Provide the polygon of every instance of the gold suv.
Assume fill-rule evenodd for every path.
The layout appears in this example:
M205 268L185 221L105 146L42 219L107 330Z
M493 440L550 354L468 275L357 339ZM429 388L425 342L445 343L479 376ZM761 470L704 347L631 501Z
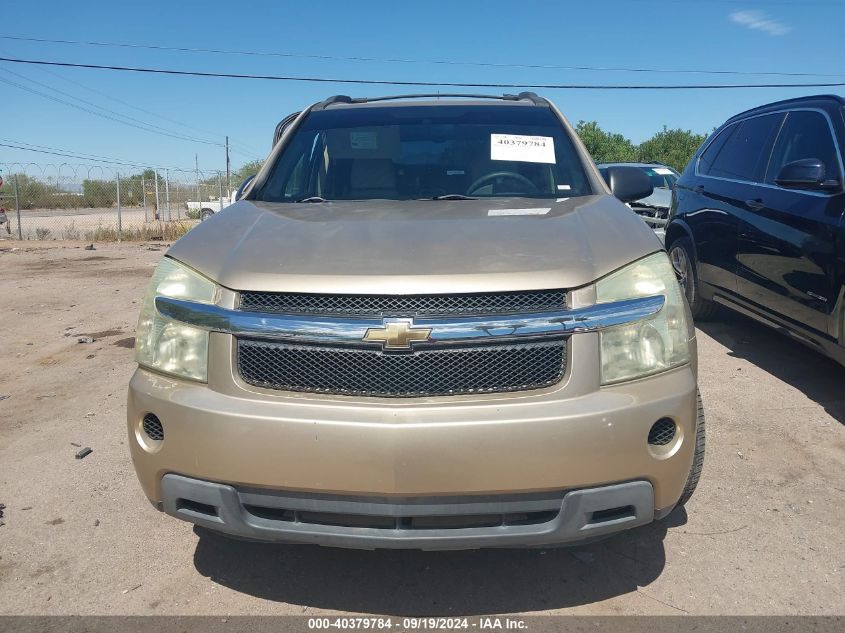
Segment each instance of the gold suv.
M699 477L704 452L704 422L697 394L695 337L691 317L667 256L654 233L622 203L649 196L652 184L636 167L610 167L606 184L567 121L552 103L531 93L498 97L453 96L358 99L332 97L287 120L266 163L235 204L201 224L173 245L154 273L138 323L136 356L139 365L128 388L128 428L132 457L144 492L157 508L175 517L231 535L262 540L364 548L452 549L563 544L609 534L658 520L690 497Z

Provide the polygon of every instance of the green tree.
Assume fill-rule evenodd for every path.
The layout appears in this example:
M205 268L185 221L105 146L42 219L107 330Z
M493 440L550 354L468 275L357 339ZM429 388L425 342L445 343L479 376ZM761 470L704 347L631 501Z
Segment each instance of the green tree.
M679 129L668 129L664 126L663 130L659 132L641 144L638 149L638 160L645 162L658 162L682 171L697 150L706 139L705 135L693 133L692 131Z
M264 164L264 160L260 159L256 159L246 163L236 170L231 175L231 183L233 188L237 187L248 177L256 174Z
M631 162L637 160L637 148L631 141L620 134L607 132L601 129L598 123L594 121L579 121L575 130L593 158L597 163L608 162Z
M116 202L116 184L114 180L99 180L87 179L82 182L83 188L83 199L87 207L112 207Z
M18 196L21 208L28 209L44 207L49 207L51 194L56 193L57 188L25 174L16 174L17 182ZM4 183L4 192L13 193L14 189L11 185L11 181L16 176L8 175L9 184Z

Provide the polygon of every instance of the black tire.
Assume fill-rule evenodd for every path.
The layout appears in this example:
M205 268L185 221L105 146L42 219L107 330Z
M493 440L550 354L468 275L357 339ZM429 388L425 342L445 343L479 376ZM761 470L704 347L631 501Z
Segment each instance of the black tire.
M711 319L717 314L719 306L715 303L700 296L699 287L698 267L691 240L687 237L681 237L671 243L668 249L670 260L684 292L691 310L692 315L695 320L706 320Z
M211 210L207 209L202 209L200 213L200 221L204 221L213 215L215 213Z
M697 420L693 463L690 470L686 484L677 505L682 507L691 498L698 484L703 467L705 452L705 416L702 401L699 393L697 395Z

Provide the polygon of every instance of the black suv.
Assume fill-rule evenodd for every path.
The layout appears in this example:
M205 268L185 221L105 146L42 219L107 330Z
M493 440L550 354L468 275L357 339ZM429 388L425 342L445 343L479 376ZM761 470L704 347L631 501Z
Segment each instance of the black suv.
M788 333L845 364L845 334L843 330L843 298L845 287L845 198L842 149L845 145L845 99L837 96L814 96L778 102L738 114L714 132L698 151L675 186L666 238L667 248L686 293L694 316L702 320L712 315L719 303Z

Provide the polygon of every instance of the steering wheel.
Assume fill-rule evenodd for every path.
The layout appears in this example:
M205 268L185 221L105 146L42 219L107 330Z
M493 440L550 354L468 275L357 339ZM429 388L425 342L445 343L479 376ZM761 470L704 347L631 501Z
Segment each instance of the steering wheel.
M499 171L484 175L472 183L467 191L467 195L472 195L483 186L490 182L500 178L514 180L528 188L523 193L535 194L540 192L537 187L531 180L519 173L506 171Z

